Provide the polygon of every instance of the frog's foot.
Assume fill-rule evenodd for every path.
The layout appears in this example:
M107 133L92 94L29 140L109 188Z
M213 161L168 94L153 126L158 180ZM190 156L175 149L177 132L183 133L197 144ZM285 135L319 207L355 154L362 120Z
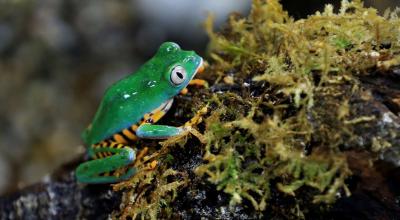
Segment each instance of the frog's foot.
M135 167L139 167L137 166L141 163L143 158L147 155L148 151L148 147L145 147L141 150L140 150L136 157L136 159L134 165Z
M141 163L142 164L145 164L146 169L153 170L157 167L158 161L156 160L154 160L150 162L147 162L151 159L147 158L148 151L148 147L144 147L137 155L134 165L134 167L139 167Z
M208 108L209 107L205 106L197 112L195 116L193 117L182 126L182 130L187 133L190 133L198 138L202 143L206 143L204 136L197 130L192 127L199 124L203 121L203 115L204 115L208 112Z
M92 148L92 154L97 155L101 157L105 156L104 158L88 161L80 165L76 170L76 176L78 181L84 183L114 183L122 181L127 179L133 176L137 171L135 167L130 167L127 171L122 173L120 172L121 168L128 166L135 160L136 152L131 148L127 146L123 146L122 144L114 144L114 143L110 146L102 147L98 147ZM115 174L110 175L111 171Z
M185 128L188 128L201 123L203 119L203 115L205 115L208 111L208 107L206 106L204 107L197 112L195 116L190 119L190 120L185 123L183 127ZM188 129L184 129L186 130Z
M208 88L208 82L206 80L200 79L193 79L187 84L189 85L193 85L195 86Z
M194 85L200 87L208 88L209 86L207 81L200 79L193 79L187 84L190 85ZM184 95L188 93L189 90L186 88L185 88L180 91L180 94Z
M158 161L157 160L153 160L150 164L149 162L149 167L152 171L153 170L157 167L158 163Z

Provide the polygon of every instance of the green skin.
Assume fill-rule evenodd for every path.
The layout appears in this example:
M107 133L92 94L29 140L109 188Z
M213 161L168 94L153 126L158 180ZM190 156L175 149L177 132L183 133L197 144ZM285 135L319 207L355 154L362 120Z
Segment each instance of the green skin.
M155 55L134 73L119 81L114 84L107 90L95 115L90 127L83 132L82 137L87 146L91 146L109 138L113 135L134 124L140 122L144 115L152 111L175 96L186 87L197 71L202 64L202 58L193 51L187 51L181 50L177 44L170 42L164 42ZM110 172L129 165L135 160L136 153L134 149L127 147L118 149L109 147L103 147L101 148L89 148L89 156L93 157L97 152L110 152L114 155L105 158L88 161L81 164L76 171L76 175L79 182L90 183L112 183L124 180L132 176L136 173L136 169L132 167L123 175L118 177L114 176L102 176L103 173ZM162 125L142 124L136 131L136 136L140 138L166 138L178 135L185 129L179 127L175 127ZM181 66L186 72L186 77L181 77L179 83L173 79L173 69L177 66Z

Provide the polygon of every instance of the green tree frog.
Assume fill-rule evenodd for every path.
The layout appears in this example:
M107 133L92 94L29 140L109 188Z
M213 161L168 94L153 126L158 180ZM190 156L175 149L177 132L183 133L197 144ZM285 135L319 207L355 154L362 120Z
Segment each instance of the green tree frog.
M140 138L161 139L179 135L185 130L185 126L177 127L162 125L154 125L170 108L173 102L173 98L188 85L190 81L202 67L203 59L193 51L182 50L175 42L165 42L159 48L156 54L134 73L117 82L107 89L91 124L82 134L83 141L88 147L88 153L92 160L80 164L76 170L77 181L85 183L113 183L125 180L134 175L137 171L132 164L136 157L136 148L129 144ZM125 167L129 168L122 175L105 175Z

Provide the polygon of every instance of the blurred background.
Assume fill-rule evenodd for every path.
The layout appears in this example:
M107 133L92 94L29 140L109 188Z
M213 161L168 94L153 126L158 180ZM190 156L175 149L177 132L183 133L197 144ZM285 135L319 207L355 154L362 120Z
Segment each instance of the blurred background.
M215 15L216 28L221 28L230 12L237 12L246 17L251 7L251 0L206 0L198 1L176 0L120 0L116 1L98 0L81 1L77 0L0 0L0 194L12 191L42 179L60 165L73 159L85 151L79 135L91 120L105 89L110 85L136 69L153 54L163 41L175 41L185 49L196 50L199 54L204 55L207 42L207 37L201 25L209 13ZM308 1L282 0L285 9L289 10L289 14L296 18L303 18L317 10L322 10L324 4L330 3L338 7L339 1L306 0ZM396 1L382 0L378 1L366 1L367 5L374 6L383 12L385 8L400 4Z

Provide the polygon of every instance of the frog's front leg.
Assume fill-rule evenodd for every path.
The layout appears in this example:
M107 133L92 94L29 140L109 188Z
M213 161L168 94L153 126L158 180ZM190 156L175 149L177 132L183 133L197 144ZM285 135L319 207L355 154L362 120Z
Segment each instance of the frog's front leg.
M164 139L178 135L185 131L189 131L193 125L195 125L199 124L202 120L202 116L207 113L208 109L208 107L206 106L199 110L194 117L187 122L182 126L178 127L163 125L156 125L148 123L144 123L140 125L136 131L136 135L140 138L153 139Z
M136 131L136 135L140 138L151 139L163 139L167 138L181 134L184 130L184 128L180 127L176 127L164 125L156 125L148 123L143 123L145 124L140 125Z
M104 175L104 174L115 171L132 163L135 159L136 154L135 150L127 146L120 144L115 143L111 143L107 146L96 146L91 148L89 154L92 156L99 155L103 155L107 157L85 162L79 166L76 170L76 175L79 182L88 183L114 183L122 181L127 179L134 175L137 172L135 167L131 167L122 175L118 176L114 175L108 176Z

